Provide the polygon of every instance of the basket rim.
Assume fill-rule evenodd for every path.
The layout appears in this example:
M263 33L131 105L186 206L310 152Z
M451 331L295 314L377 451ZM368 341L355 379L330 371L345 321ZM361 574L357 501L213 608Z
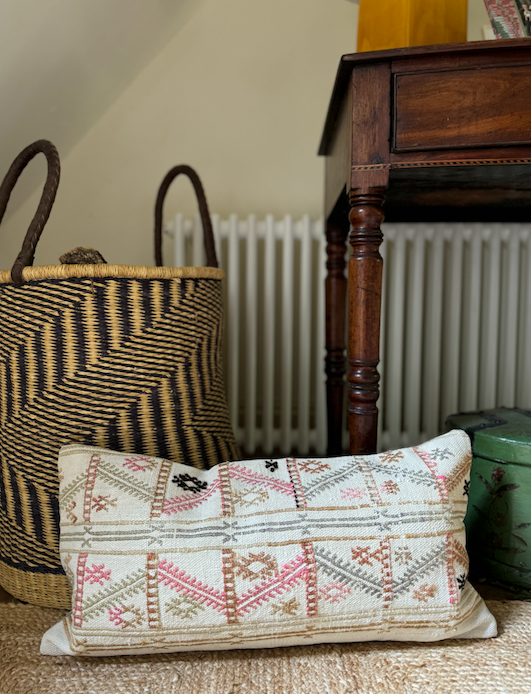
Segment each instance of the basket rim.
M34 267L26 267L23 271L23 278L26 282L38 280L47 280L77 278L82 279L118 278L137 279L205 279L222 280L225 276L225 272L221 269L210 267L164 267L102 264L74 265L46 265ZM0 271L0 284L13 284L10 270Z

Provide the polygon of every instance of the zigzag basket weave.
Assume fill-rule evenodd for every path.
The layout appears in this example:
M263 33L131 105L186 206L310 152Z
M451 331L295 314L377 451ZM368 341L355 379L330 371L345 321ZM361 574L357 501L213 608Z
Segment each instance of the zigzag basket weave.
M81 443L124 451L140 464L143 456L157 456L203 468L240 457L232 431L224 393L221 358L222 318L221 283L224 273L215 267L191 268L136 267L101 264L31 267L33 252L54 200L59 174L59 160L54 146L42 140L24 150L13 164L0 189L0 221L13 186L25 165L40 151L48 158L48 181L22 250L11 272L0 272L0 553L0 584L17 599L47 607L70 608L71 590L58 558L58 450L67 443ZM165 178L156 206L160 218L165 188L178 173L190 174L197 192L202 193L188 167L177 167ZM211 239L209 255L215 265L215 250ZM207 210L203 194L200 206ZM137 494L143 494L135 480Z

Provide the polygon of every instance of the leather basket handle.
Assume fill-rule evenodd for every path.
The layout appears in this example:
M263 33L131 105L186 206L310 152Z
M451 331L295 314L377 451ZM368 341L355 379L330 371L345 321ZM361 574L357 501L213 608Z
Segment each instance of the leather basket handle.
M48 167L47 177L39 204L34 217L30 224L23 242L22 248L16 259L11 271L12 282L17 286L22 286L24 282L22 274L24 268L33 264L35 249L51 211L56 195L60 177L60 162L58 153L54 145L46 140L38 140L27 147L19 154L13 162L0 187L0 223L4 216L11 193L25 167L37 154L42 153L46 156Z
M187 175L192 183L197 197L204 235L204 240L207 259L207 266L218 268L218 263L216 253L211 221L206 198L202 184L198 175L193 168L187 165L178 165L171 169L166 175L162 182L158 191L155 208L155 224L154 229L155 251L155 261L157 266L162 266L162 216L164 200L169 187L175 178L181 174Z

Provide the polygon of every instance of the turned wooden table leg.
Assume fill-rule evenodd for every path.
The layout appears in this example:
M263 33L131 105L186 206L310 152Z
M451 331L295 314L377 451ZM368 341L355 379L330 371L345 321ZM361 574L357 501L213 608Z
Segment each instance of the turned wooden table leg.
M349 360L350 370L348 376L350 451L356 455L372 454L376 452L378 410L376 405L379 395L379 374L377 368L379 361L380 316L383 260L379 252L379 247L383 239L380 227L384 217L383 207L385 188L373 190L367 194L351 192L349 201L351 206L349 217L351 228L349 240L353 250L349 263Z
M343 404L345 365L345 328L347 280L345 274L346 239L348 231L348 220L334 220L328 219L326 228L327 248L327 276L325 284L326 304L326 346L327 404L328 440L328 455L340 455L342 450Z

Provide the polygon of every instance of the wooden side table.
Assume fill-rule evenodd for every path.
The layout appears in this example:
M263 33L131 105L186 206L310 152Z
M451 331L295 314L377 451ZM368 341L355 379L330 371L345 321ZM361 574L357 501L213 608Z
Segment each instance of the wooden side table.
M348 275L348 409L351 453L367 455L376 451L380 311L383 261L378 250L383 238L380 226L385 217L389 221L527 221L531 215L531 38L442 45L344 55L340 62L319 152L326 157L325 215L327 220L326 348L329 454L340 453L343 403L345 311L347 281L343 275L347 236L352 249Z

